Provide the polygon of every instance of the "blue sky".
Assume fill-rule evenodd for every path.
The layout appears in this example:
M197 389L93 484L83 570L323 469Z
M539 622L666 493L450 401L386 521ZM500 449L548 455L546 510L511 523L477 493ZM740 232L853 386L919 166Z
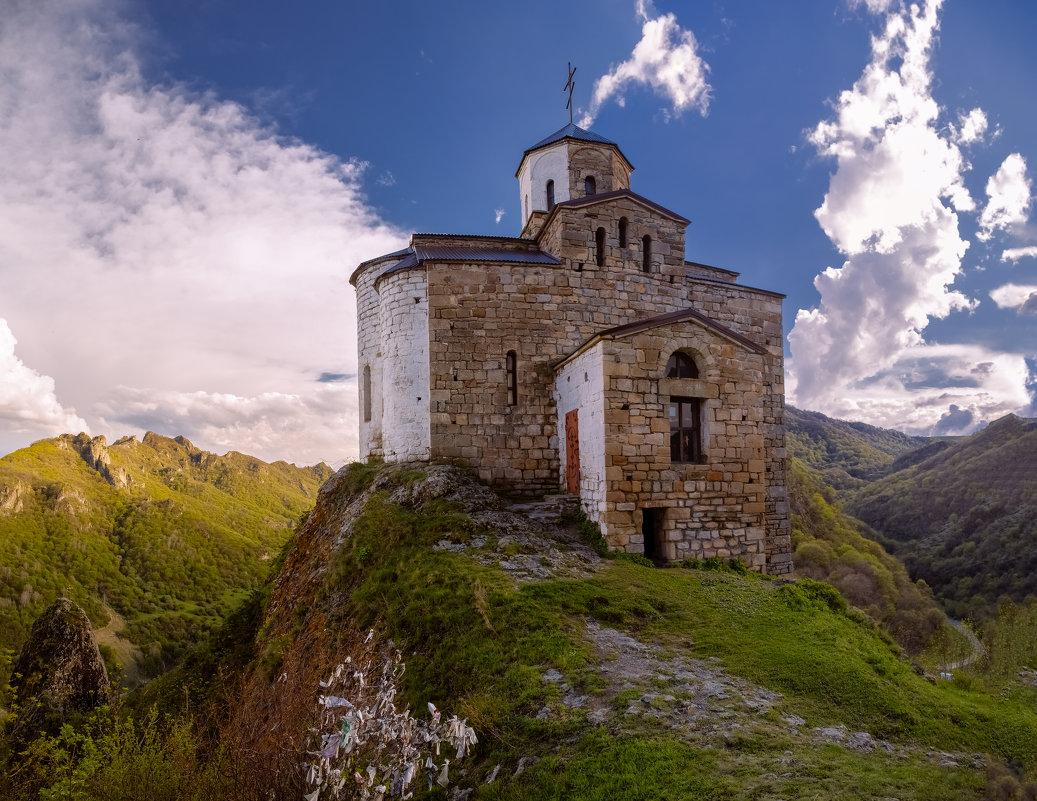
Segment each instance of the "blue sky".
M498 4L312 2L288 15L282 3L206 2L191 4L148 3L143 12L163 44L155 75L214 89L268 115L281 129L331 152L371 162L367 192L385 217L410 230L518 234L518 195L514 172L522 150L568 121L561 89L568 59L578 65L576 103L586 106L593 80L630 53L640 27L630 0ZM707 117L691 112L667 122L665 101L645 87L628 92L625 108L609 104L593 128L620 143L635 165L637 190L691 217L687 257L742 270L744 282L781 289L789 295L789 312L816 302L810 279L838 256L812 216L825 192L831 165L805 144L804 133L827 115L831 99L855 80L868 56L868 34L878 27L867 11L814 0L782 3L655 3L659 12L674 12L683 27L694 31L709 66L713 97ZM995 145L973 154L975 193L1008 152L1033 150L1037 141L1037 105L1022 101L1033 94L1037 65L1037 6L1023 2L950 2L944 9L934 63L937 100L951 109L982 105L1003 131ZM1018 328L1037 351L1037 325ZM388 188L376 182L387 171L397 182ZM499 226L494 223L494 210L507 210Z
M1031 101L1037 68L1037 7L1028 2L947 0L918 12L937 24L924 42L900 42L907 52L879 65L881 75L897 77L904 61L923 54L928 80L908 86L914 100L934 99L939 115L916 126L948 146L954 178L976 202L973 212L954 207L945 194L906 200L902 219L884 214L860 190L873 151L885 147L882 131L854 139L858 153L845 155L847 123L825 143L809 139L820 123L839 118L839 99L874 61L871 38L912 13L894 0L761 3L658 3L639 8L632 1L489 3L202 2L79 1L68 5L11 1L17 11L0 38L0 57L22 77L14 86L47 88L48 101L12 88L1 100L27 118L4 152L24 148L27 162L54 165L42 148L67 149L70 170L47 172L46 191L68 201L67 219L98 221L41 256L28 243L0 249L0 268L17 281L19 303L0 297L0 316L9 332L7 417L0 391L0 451L78 423L100 434L151 428L186 434L217 450L235 447L269 456L340 461L355 444L352 378L330 387L313 376L355 373L348 291L337 284L359 259L396 246L411 231L518 234L518 195L514 172L522 150L568 121L562 91L567 60L577 65L576 106L587 109L595 82L628 59L652 19L689 40L708 81L708 108L677 108L665 88L634 80L600 107L592 128L618 142L635 166L634 189L691 218L687 258L738 269L745 283L785 292L786 329L824 300L812 282L823 269L857 259L843 281L874 301L868 270L892 293L919 293L918 302L854 327L854 294L836 290L790 351L796 401L832 413L919 431L965 431L1007 411L1030 412L1022 360L1037 353L1037 316L1026 312L1026 292L1037 283L1037 256L1003 261L1003 251L1037 245L1032 203L1012 212L978 238L990 178L1016 153L1015 190L1031 181L1037 150L1037 107ZM54 294L42 301L40 275L82 258L70 282L83 282L114 326L107 337L81 338L53 318ZM911 284L911 256L887 234L919 228L911 254L946 238L950 215L966 251L931 269L939 290ZM898 169L921 171L899 185L922 184L929 169L909 146L870 191L897 193ZM982 108L986 131L966 142L957 134L963 113ZM875 213L871 245L847 229L847 215ZM823 228L814 214L830 191L844 209ZM15 187L39 176L26 169L0 177ZM32 37L66 52L57 58L24 43ZM852 365L827 381L822 364ZM996 303L989 293L1008 284L1019 286ZM89 345L109 354L87 367ZM935 209L941 229L917 222ZM879 114L883 132L900 124ZM47 211L32 220L58 225ZM246 222L235 209L255 209Z

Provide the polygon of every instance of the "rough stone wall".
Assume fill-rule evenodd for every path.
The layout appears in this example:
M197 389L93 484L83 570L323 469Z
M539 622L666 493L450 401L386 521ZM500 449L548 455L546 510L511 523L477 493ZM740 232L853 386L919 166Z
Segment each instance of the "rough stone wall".
M561 265L431 263L401 275L427 274L431 455L435 458L458 458L467 461L492 485L522 495L558 491L560 467L554 364L603 329L691 306L768 350L760 368L763 386L755 413L764 438L768 573L790 570L783 418L783 364L780 295L708 278L684 264L684 225L627 198L617 198L584 208L560 208L539 239L540 248L563 259ZM508 350L518 353L519 403L508 407L504 362ZM600 269L594 262L594 232L599 225L606 229L606 262ZM641 237L647 232L653 239L653 272L641 272ZM628 217L628 245L620 249L618 242L618 219ZM453 244L453 240L437 237L428 244ZM456 237L457 244L477 242L476 238ZM514 247L529 247L531 243L514 239ZM358 279L358 297L364 279ZM383 315L383 325L393 318Z
M431 454L429 405L430 391L429 361L428 297L426 276L423 270L413 270L387 275L377 283L380 301L382 430L382 456L391 461L429 459Z
M665 555L668 559L738 557L755 570L767 569L766 548L767 519L766 426L763 404L766 358L689 320L605 343L605 374L607 510L602 528L611 546L634 553L644 551L641 509L664 507ZM672 396L702 399L703 464L676 464L671 461L667 403ZM669 356L679 349L692 356L699 367L700 379L666 379L665 374Z
M614 281L617 293L627 289L671 296L675 303L684 293L684 286L668 290L658 281L642 277L643 251L643 236L651 236L651 275L663 275L666 281L684 279L691 273L684 263L684 225L660 214L629 198L614 198L601 203L579 208L562 207L540 234L539 239L542 249L571 262L585 272L593 273L605 281ZM605 229L605 263L601 268L596 265L596 231L599 226ZM627 242L623 248L619 243L619 222L624 216L627 220Z
M563 286L543 286L561 277L554 270L522 265L435 264L429 266L429 315L432 415L432 457L468 460L486 482L521 495L557 491L557 452L552 395L553 361L559 356L558 330L554 322L571 290ZM518 403L508 406L505 367L506 353L513 350L517 353Z
M595 189L598 194L619 189L630 189L629 172L625 164L612 147L579 141L568 141L568 193L570 198L581 198L585 196L585 178L592 175L595 179Z
M581 506L589 519L602 524L606 510L606 442L603 347L600 343L569 361L557 371L554 386L559 448L559 466L562 485L564 486L567 467L567 453L565 427L566 413L578 409L580 479L580 496Z

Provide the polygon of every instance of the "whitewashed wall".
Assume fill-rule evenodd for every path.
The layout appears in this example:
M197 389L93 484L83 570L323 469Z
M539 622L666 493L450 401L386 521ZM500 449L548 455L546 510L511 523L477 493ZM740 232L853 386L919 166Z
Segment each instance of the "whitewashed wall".
M428 460L431 454L429 344L427 280L424 270L411 270L387 276L379 284L381 351L382 355L380 383L382 406L381 422L382 454L387 461Z
M596 522L602 523L605 509L605 429L603 348L600 343L563 366L556 375L554 391L558 418L557 424L561 487L565 487L567 454L565 431L565 414L574 409L579 409L579 438L581 470L580 491L581 505L588 517Z
M555 203L569 200L568 148L564 141L553 146L535 152L526 159L519 174L520 202L522 210L522 225L524 226L530 213L537 210L547 211L546 184L548 180L555 180Z
M359 456L361 460L382 456L382 431L381 426L382 414L380 309L379 294L373 287L375 279L385 266L396 261L392 260L382 265L373 265L358 277L356 285L357 299L358 388L359 398ZM364 421L364 385L363 378L365 365L371 367L371 421Z

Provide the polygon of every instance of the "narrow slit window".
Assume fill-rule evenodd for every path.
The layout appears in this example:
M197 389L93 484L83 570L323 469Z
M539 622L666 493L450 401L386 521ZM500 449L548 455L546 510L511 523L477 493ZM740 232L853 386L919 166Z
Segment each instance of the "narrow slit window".
M683 463L700 464L704 463L704 454L701 418L702 407L700 398L691 398L671 397L668 404L668 414L670 425L670 437L671 461L675 463Z
M651 271L652 245L651 236L645 235L642 240L643 248L643 252L642 271L647 273Z
M603 227L599 227L596 232L595 238L596 248L596 263L598 267L604 266L605 260L605 230Z
M626 217L621 217L618 224L618 239L620 248L625 248L627 245L627 231L628 221Z
M591 196L596 194L596 179L592 176L587 176L584 181L584 188L586 196Z
M517 380L517 353L513 350L507 352L506 359L506 377L508 404L510 406L516 406L518 397Z
M371 370L370 365L365 365L363 372L362 387L363 401L363 418L365 422L370 422L372 417L371 379Z
M548 180L546 184L546 188L547 210L550 211L555 207L555 189L553 180Z
M666 375L667 378L690 378L695 379L699 378L699 371L696 363L690 355L681 351L676 351L670 357L668 361Z

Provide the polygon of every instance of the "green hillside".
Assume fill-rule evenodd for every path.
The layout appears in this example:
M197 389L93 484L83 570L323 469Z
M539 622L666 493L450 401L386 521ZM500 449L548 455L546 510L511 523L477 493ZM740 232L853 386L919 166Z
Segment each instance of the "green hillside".
M127 437L108 446L102 438L64 436L41 441L0 459L0 650L11 650L21 642L36 615L63 592L87 610L107 654L131 673L150 674L172 664L187 646L211 628L261 580L301 515L311 507L319 485L331 473L327 465L303 469L281 462L270 464L234 452L219 456L199 450L184 438L170 439L149 433L140 441Z
M909 653L918 654L928 647L939 634L953 635L946 631L946 620L927 585L912 580L903 564L884 549L862 523L842 511L832 489L798 459L792 458L789 465L789 490L796 575L825 581L836 587L849 602L883 624Z
M878 531L915 576L923 578L955 617L988 612L1003 595L1019 600L1037 592L1037 421L1007 415L974 434L921 454L924 458L859 489L848 497L847 509Z
M929 682L877 626L820 582L775 580L709 563L656 568L638 557L598 557L589 527L542 526L520 516L463 470L447 466L374 468L355 464L330 481L271 579L205 648L148 688L142 709L155 700L174 710L186 695L205 725L137 723L153 735L128 737L124 725L99 725L90 759L69 763L59 742L39 749L35 769L54 799L75 788L78 798L297 798L311 791L304 769L327 678L341 664L377 667L397 646L406 662L395 703L427 719L427 703L465 718L479 736L471 756L436 755L451 758L450 784L472 801L591 799L626 801L653 799L876 799L970 801L1029 798L1037 764L1037 689L965 674L954 682ZM418 798L453 798L439 789L428 793L423 772L413 787ZM377 757L377 740L359 747L358 771ZM363 706L365 683L340 691ZM130 776L134 792L111 796ZM346 754L328 757L352 774Z
M790 456L797 458L819 474L827 484L839 490L859 486L879 476L894 463L896 459L930 442L928 438L908 435L895 430L878 428L867 424L840 420L828 417L818 412L806 411L786 406L787 446Z

